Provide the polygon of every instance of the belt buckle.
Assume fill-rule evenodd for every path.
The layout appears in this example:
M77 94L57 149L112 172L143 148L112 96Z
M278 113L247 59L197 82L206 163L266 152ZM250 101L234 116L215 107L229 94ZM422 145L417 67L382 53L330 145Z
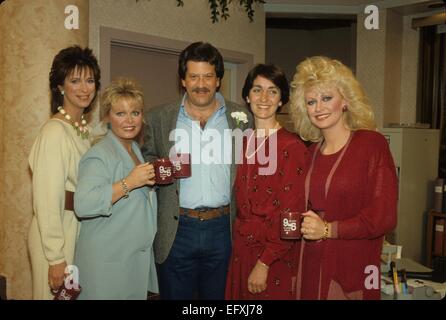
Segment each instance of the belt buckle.
M195 209L199 212L198 217L198 218L200 221L204 221L205 220L201 214L206 211L207 211L207 208L198 208L200 209Z

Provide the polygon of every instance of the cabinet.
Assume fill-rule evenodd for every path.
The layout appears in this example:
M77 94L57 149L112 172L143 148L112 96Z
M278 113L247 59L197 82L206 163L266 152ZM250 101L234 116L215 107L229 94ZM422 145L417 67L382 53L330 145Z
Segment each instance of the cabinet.
M399 188L398 195L398 221L397 226L393 232L386 236L389 242L403 246L402 254L405 258L409 258L420 263L424 262L426 220L427 213L433 206L433 199L434 193L433 183L438 174L439 144L440 135L439 130L431 129L401 128L384 128L379 130L388 140L397 171Z
M434 228L436 220L437 219L442 218L446 219L446 213L444 213L436 212L432 210L428 212L428 217L426 233L426 263L428 267L432 268L432 261L434 257L433 250L434 252L434 240L435 232Z

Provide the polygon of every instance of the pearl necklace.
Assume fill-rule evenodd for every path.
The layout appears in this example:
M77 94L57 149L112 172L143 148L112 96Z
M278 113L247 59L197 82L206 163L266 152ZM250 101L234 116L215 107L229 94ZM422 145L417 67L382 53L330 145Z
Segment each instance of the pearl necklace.
M69 121L74 129L77 133L77 135L81 137L83 139L87 139L89 135L89 131L87 126L87 122L85 119L83 114L82 113L81 119L81 123L80 125L77 121L75 122L73 121L70 115L66 112L62 106L58 106L58 111L63 115L65 119Z
M264 139L261 143L252 154L248 155L247 152L249 148L251 141L252 136L256 133L256 130L254 130L248 139L247 144L247 148L245 152L245 157L248 159L252 158L257 152L265 143L268 139L271 134L275 133L280 126L280 122L276 122L275 126L271 129L270 130L269 134Z

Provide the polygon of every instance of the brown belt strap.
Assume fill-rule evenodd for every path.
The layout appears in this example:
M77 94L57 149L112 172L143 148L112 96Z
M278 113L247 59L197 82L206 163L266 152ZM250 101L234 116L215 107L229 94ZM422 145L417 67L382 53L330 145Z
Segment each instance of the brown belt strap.
M201 220L201 221L206 220L214 219L230 213L230 209L229 205L227 205L222 207L216 208L210 208L202 210L184 208L180 207L180 215L185 215L193 218L197 218Z

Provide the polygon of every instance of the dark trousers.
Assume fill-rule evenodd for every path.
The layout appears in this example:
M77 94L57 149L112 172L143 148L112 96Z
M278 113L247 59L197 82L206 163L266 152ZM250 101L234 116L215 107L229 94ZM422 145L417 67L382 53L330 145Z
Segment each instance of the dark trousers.
M230 223L229 214L214 219L201 221L196 218L180 215L178 228L174 242L166 261L158 266L158 271L161 299L172 300L190 300L194 299L205 300L223 300L229 259L231 252Z

